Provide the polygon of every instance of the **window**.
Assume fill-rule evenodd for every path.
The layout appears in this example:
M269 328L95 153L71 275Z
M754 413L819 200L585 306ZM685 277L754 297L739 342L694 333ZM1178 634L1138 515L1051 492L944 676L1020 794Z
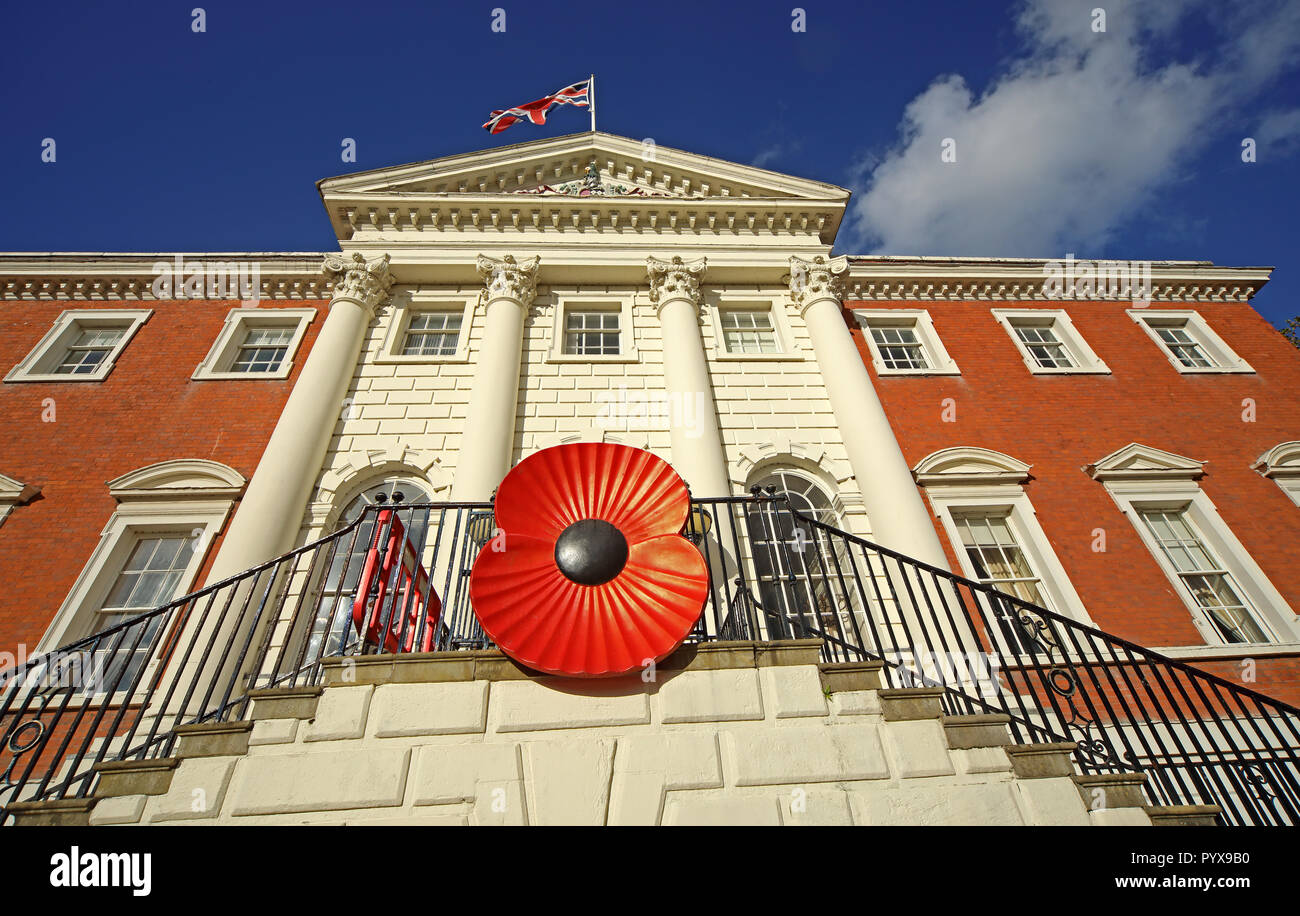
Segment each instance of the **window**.
M308 326L317 314L313 309L238 308L228 312L222 330L206 357L191 377L196 380L247 379L251 378L286 379L292 368L294 356Z
M462 314L450 312L423 312L412 315L408 324L401 355L436 356L452 356L457 353L462 319Z
M1215 365L1197 341L1189 335L1184 326L1162 326L1156 325L1154 329L1159 339L1178 362L1185 368L1214 368Z
M250 328L231 367L231 372L256 373L267 373L276 371L284 360L293 335L293 328Z
M931 368L926 359L923 345L918 338L914 327L871 327L870 332L885 368L900 370L925 370Z
M57 374L93 374L117 346L125 333L125 328L92 328L82 332L68 347L62 360L53 370Z
M1106 365L1099 359L1073 325L1068 313L1062 310L1036 309L993 309L992 313L1008 332L1018 348L1027 367L1035 374L1109 373Z
M393 302L398 306L380 320L387 323L384 339L379 351L373 358L376 363L401 363L422 364L463 363L469 360L469 342L475 315L477 296L452 290L417 290L398 292Z
M186 533L175 533L167 535L139 536L98 613L91 633L98 633L168 603L179 594L180 586L193 558L195 540ZM102 673L104 684L130 684L148 658L164 617L160 615L140 632L133 629L105 640L98 649L106 656L111 654L116 661Z
M44 653L87 636L96 634L172 601L194 586L201 564L246 482L234 469L208 459L175 459L132 471L108 483L108 493L118 504L95 548L36 649ZM140 685L148 684L151 674L143 666L156 664L155 651L161 643L159 630L163 618L104 638L99 650L118 659L117 667L102 673L112 685L121 673L123 686L141 674Z
M928 311L896 309L892 310L854 310L853 315L862 327L878 374L958 374L959 370L944 348L935 330Z
M1086 468L1091 477L1101 482L1122 512L1128 516L1151 555L1189 611L1192 620L1207 646L1215 646L1300 641L1300 631L1293 611L1228 526L1197 481L1204 473L1204 462L1132 442Z
M1051 327L1022 326L1015 327L1016 335L1026 346L1034 360L1040 368L1072 368L1075 364Z
M303 658L311 662L320 657L340 654L354 633L351 615L367 554L374 538L376 513L371 513L361 524L354 535L349 535L334 553L323 584L322 596L316 607L317 613L307 636L307 646ZM351 501L340 516L337 528L345 528L372 505L408 505L428 502L430 498L424 486L404 479L386 481L369 487ZM399 515L407 529L407 536L413 544L426 546L429 511L416 509ZM472 567L473 559L466 557L463 566L467 571Z
M842 637L848 626L851 596L838 586L837 570L851 569L850 559L838 553L832 539L794 515L783 503L762 503L746 508L746 524L757 586L757 620L772 638ZM836 528L842 524L826 492L817 483L800 473L782 469L767 473L755 485L786 497L796 513Z
M570 312L565 315L565 324L564 353L572 355L618 355L620 351L620 315L616 312L595 311L597 312Z
M540 297L539 309L552 308L553 318L551 344L547 359L551 362L594 362L629 363L640 361L635 344L633 314L633 294L618 295L575 292L553 293L550 298Z
M153 313L148 310L89 309L64 311L52 327L22 361L9 372L5 380L9 382L48 381L101 381L107 377L117 359L136 332Z
M735 309L723 309L720 314L720 321L723 332L724 347L727 353L764 354L776 353L780 351L770 311L754 311Z
M1161 348L1172 365L1182 373L1209 373L1254 372L1249 364L1236 355L1212 329L1200 314L1194 311L1154 310L1135 310L1127 312Z
M711 321L713 337L710 358L719 360L738 362L770 362L799 361L804 358L795 343L795 338L787 320L787 293L765 295L723 290L711 295L705 311Z
M1263 643L1271 641L1256 620L1252 610L1235 585L1230 574L1214 556L1187 520L1186 509L1143 509L1139 514L1165 558L1175 570L1185 590L1206 617L1224 643Z
M1041 580L1034 570L1011 528L1008 512L955 513L953 518L967 562L976 580L1038 607L1051 607L1043 592ZM1040 651L1042 647L1029 628L1021 622L1020 608L998 601L993 608L993 613L1003 634L1018 652Z
M1008 455L977 446L958 446L939 450L920 460L913 469L916 481L923 488L956 554L963 574L1026 602L1046 608L1092 626L1093 622L1039 522L1025 485L1030 479L1030 466ZM1020 615L1012 602L993 602L992 610L1001 630L1015 649L1028 651L1038 644L1020 622Z
M1040 580L1031 567L1008 523L1006 513L992 514L962 514L955 515L954 519L962 544L977 580L1035 605L1045 606L1046 602L1040 587Z

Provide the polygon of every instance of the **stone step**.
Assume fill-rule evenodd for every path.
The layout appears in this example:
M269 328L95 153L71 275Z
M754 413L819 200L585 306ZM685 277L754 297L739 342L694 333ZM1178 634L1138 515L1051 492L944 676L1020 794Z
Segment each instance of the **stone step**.
M884 666L884 662L874 661L831 663L818 665L823 689L828 693L871 690L879 690L883 685L880 673Z
M99 776L95 796L106 797L133 795L164 795L170 787L173 773L180 762L179 757L103 762L94 767Z
M181 758L243 755L247 751L249 736L254 724L251 719L229 722L201 723L179 726L174 731L180 741L175 755Z
M1013 770L1018 777L1025 778L1072 777L1075 773L1072 756L1077 746L1077 742L1049 743L1008 745L1005 749L1011 761Z
M250 691L249 696L253 701L251 717L255 721L273 719L309 719L315 715L319 699L324 690L323 686L299 686L297 687L263 688Z
M942 716L940 720L944 728L948 743L949 749L967 749L997 747L1003 747L1011 744L1012 740L1008 727L1010 716L1003 714L973 714L969 715Z
M881 703L883 716L886 721L908 721L926 719L940 719L942 715L942 700L947 691L942 687L918 687L910 688L880 689L877 693Z
M1087 774L1074 774L1073 779L1077 786L1085 804L1091 811L1100 808L1145 807L1146 803L1143 791L1143 787L1146 781L1146 774L1142 772L1127 773Z
M8 814L13 817L15 826L88 826L90 814L98 799L92 795L83 798L51 799L42 801L14 802L8 806Z
M1217 826L1222 809L1216 805L1173 805L1169 806L1144 806L1153 826Z

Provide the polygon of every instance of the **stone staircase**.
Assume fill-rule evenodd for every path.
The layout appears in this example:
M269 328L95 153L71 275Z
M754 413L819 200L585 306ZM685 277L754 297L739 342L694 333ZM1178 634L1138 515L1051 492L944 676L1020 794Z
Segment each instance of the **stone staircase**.
M257 690L249 720L183 726L174 757L101 763L94 797L15 804L10 808L17 824L446 824L1169 825L1214 824L1217 807L1153 807L1143 804L1143 773L1079 776L1071 763L1072 743L1012 745L1004 715L943 716L940 688L883 689L878 662L820 664L819 640L715 642L685 646L644 676L592 681L538 676L493 650L326 659L323 686Z

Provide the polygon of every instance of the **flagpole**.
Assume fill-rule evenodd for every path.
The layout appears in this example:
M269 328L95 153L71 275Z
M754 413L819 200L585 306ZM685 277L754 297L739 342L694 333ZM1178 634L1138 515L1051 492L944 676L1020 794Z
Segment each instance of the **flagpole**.
M591 125L591 131L596 132L596 115L594 85L594 74L590 74L588 90Z

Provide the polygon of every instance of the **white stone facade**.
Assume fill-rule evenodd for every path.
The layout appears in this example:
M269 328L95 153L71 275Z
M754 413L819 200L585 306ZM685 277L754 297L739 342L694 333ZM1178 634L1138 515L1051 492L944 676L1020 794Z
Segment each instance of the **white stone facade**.
M90 823L539 825L850 824L1149 824L1141 807L1085 806L1079 787L1069 775L1017 776L1003 747L954 748L938 717L891 722L875 689L828 692L814 663L662 672L657 683L642 684L637 677L601 683L528 679L431 683L334 684L325 689L309 719L255 717L246 753L187 757L184 747L165 794L108 797L94 806Z

